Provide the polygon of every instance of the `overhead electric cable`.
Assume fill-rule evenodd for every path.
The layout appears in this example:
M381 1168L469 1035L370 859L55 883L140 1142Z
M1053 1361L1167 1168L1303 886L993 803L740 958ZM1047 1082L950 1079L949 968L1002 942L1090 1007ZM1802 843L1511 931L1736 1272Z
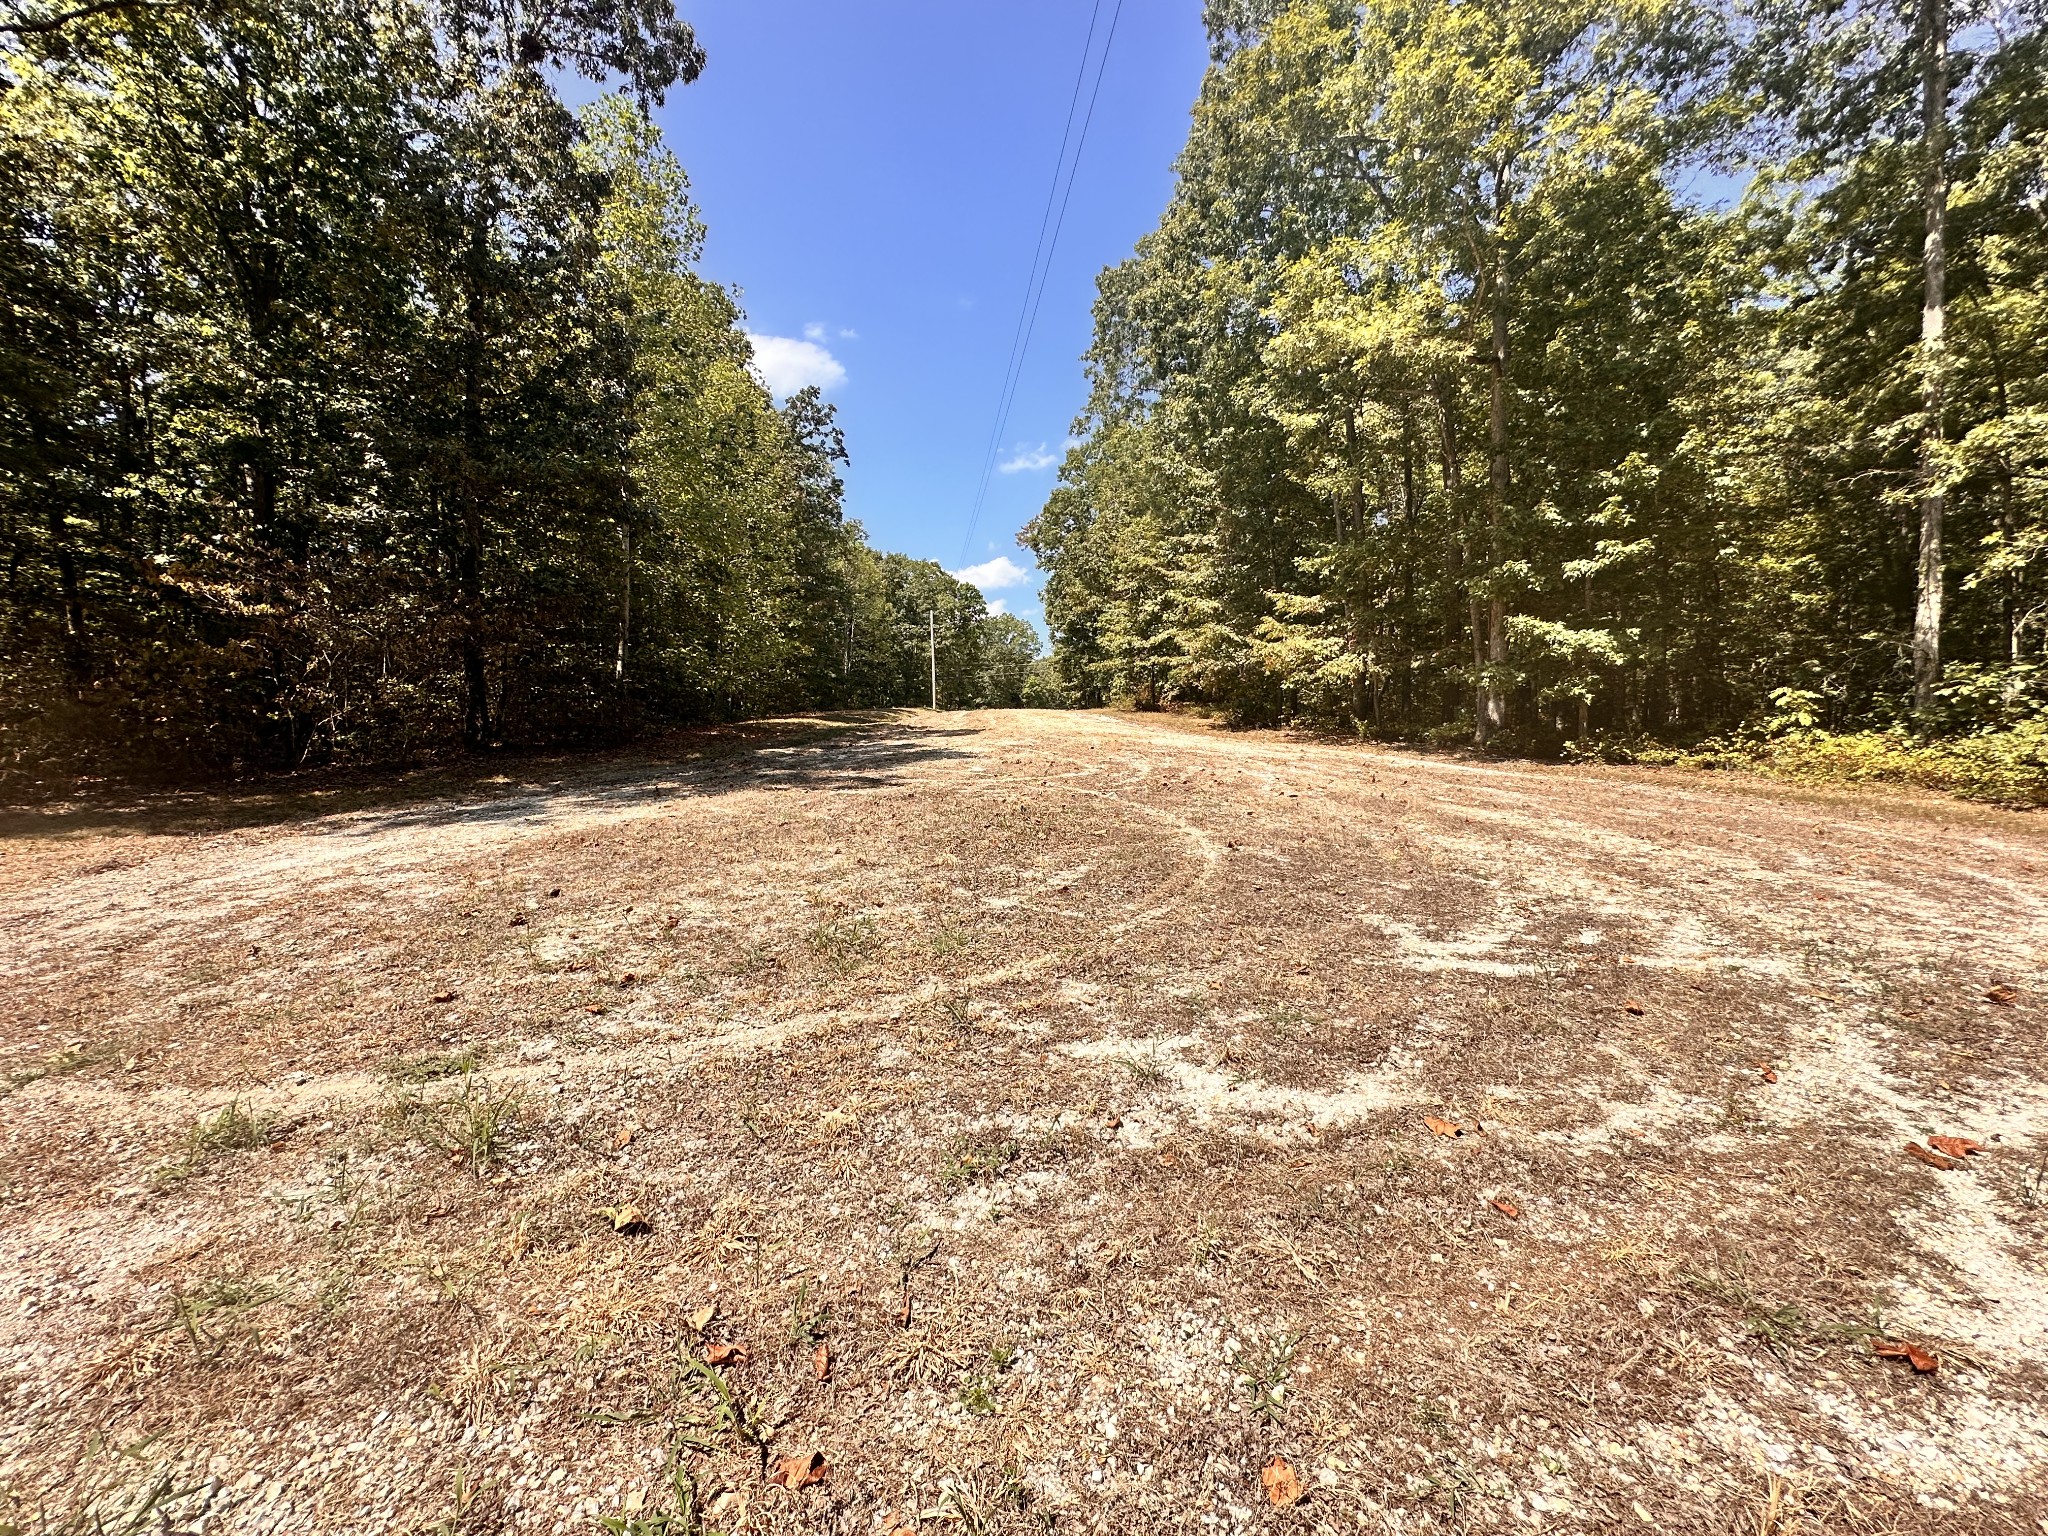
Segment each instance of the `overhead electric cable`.
M1018 388L1053 261L1120 18L1123 0L1116 0L1080 130L1069 166L1067 148L1091 56L1102 0L1095 0L1083 53L1069 107L1053 181L1049 191L1003 382L961 551L963 561L969 553Z

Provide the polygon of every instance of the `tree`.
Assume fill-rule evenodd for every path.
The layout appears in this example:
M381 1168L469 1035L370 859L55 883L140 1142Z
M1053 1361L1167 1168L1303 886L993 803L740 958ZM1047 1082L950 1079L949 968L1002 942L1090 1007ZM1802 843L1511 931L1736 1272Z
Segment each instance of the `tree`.
M2039 625L2037 363L2013 345L2039 327L2040 18L1828 5L1728 18L1681 3L1311 3L1211 6L1213 56L1161 225L1099 283L1089 405L1058 485L1024 537L1044 565L1054 671L1081 699L1206 700L1243 719L1345 718L1382 733L1542 748L1603 734L1689 739L1770 716L1785 689L1813 695L1834 725L1886 723L1908 708L1929 728L2009 717L2032 684L2013 642ZM1687 196L1701 170L1747 180L1740 198ZM1918 679L1894 640L1920 626ZM1947 666L1928 714L1929 655Z

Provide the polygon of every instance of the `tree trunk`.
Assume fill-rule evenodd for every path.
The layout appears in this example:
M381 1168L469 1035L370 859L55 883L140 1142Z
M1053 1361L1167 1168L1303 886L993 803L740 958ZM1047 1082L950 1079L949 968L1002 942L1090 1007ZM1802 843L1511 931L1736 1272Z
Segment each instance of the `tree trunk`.
M1477 740L1482 747L1506 724L1506 699L1498 684L1498 671L1508 659L1504 599L1498 588L1499 571L1504 559L1504 519L1509 486L1508 432L1506 407L1508 352L1506 300L1507 262L1504 233L1496 223L1498 245L1490 288L1489 513L1489 553L1494 572L1493 590L1488 599L1486 664Z
M622 601L621 624L614 675L623 689L632 615L632 592L631 583L634 547L633 531L629 525L621 529L624 552L624 565L622 581Z
M1920 520L1916 610L1913 633L1914 707L1923 717L1932 710L1941 676L1944 587L1943 543L1946 502L1940 459L1945 398L1945 373L1948 62L1946 0L1920 0L1923 113L1924 198L1923 307L1920 353L1923 405L1919 459Z
M89 680L91 670L87 654L83 603L77 563L69 546L62 514L53 507L47 515L53 555L58 571L62 610L65 624L65 644L66 664L75 682L82 683Z
M1363 538L1365 529L1363 471L1358 448L1355 413L1347 411L1345 419L1345 431L1349 476L1348 490L1352 520L1352 537Z
M1403 430L1403 517L1404 531L1402 564L1403 578L1403 626L1415 624L1416 481L1413 424L1413 402L1404 405ZM1414 712L1412 643L1402 637L1398 652L1402 664L1400 699L1403 731L1411 728Z
M464 451L458 491L461 507L462 540L458 574L462 622L461 654L465 697L465 742L473 751L488 746L492 735L486 661L483 642L483 524L479 484L484 447L482 380L485 320L484 269L488 256L486 224L481 217L473 219L467 268L466 321L462 430Z
M1476 728L1482 732L1487 700L1483 674L1485 662L1485 632L1481 600L1470 579L1474 562L1468 527L1463 513L1462 478L1458 448L1454 403L1449 386L1440 382L1438 388L1443 484L1457 534L1455 545L1459 579L1465 590L1468 631L1472 646L1474 699Z

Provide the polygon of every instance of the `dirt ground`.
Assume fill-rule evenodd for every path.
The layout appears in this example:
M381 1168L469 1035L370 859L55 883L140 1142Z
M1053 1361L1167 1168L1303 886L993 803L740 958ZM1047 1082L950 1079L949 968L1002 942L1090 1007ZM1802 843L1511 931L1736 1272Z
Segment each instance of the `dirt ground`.
M0 1530L48 1532L847 1533L1368 1531L2048 1532L2048 821L1907 796L1809 793L1716 776L1484 763L1125 715L1012 713L789 721L682 737L656 753L516 764L502 774L10 813L0 827ZM1963 1163L1908 1152L1944 1135L1982 1143Z

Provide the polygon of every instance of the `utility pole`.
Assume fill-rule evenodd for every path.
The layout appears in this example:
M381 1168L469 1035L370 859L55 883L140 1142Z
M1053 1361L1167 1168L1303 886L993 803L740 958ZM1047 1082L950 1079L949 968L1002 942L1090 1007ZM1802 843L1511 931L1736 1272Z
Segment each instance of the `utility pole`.
M936 648L935 609L928 609L928 629L930 649L931 687L932 708L935 712L938 708L938 684L936 666Z

